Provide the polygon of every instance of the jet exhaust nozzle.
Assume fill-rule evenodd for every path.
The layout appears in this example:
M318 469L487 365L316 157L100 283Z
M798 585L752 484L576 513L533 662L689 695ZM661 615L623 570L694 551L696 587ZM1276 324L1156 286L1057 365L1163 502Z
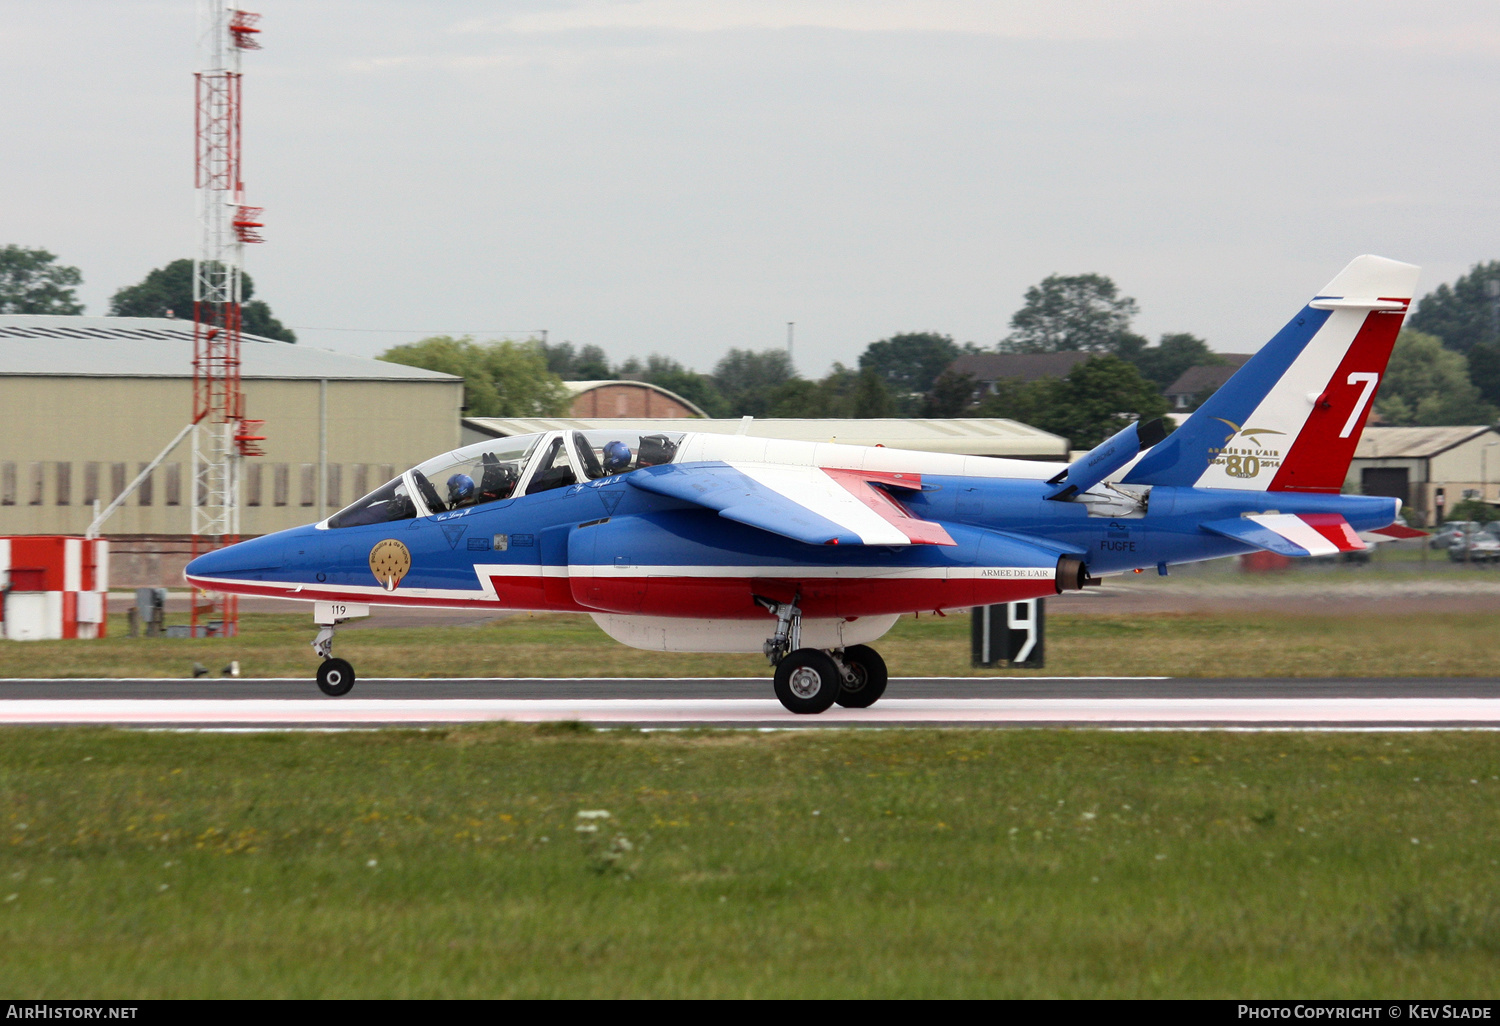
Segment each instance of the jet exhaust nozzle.
M1090 576L1086 564L1073 557L1063 556L1059 558L1056 570L1055 585L1056 592L1060 594L1069 590L1082 590L1085 586L1099 586L1099 580Z

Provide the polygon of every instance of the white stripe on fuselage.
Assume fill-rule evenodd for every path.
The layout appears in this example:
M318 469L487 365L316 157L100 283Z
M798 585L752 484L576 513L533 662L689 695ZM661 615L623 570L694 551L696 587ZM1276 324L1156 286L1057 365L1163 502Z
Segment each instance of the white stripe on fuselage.
M1049 579L1055 575L1055 567L956 567L934 566L911 567L873 566L785 566L763 565L729 566L680 566L676 565L622 566L603 564L544 568L550 576L609 577L778 578L801 579L868 579L872 578L929 579L1007 578L1030 579ZM493 568L476 566L476 571L482 575Z
M323 584L204 578L190 578L191 583L208 590L236 591L236 585L258 595L277 588L286 589L283 598L310 601L334 598L381 598L385 603L398 604L402 596L429 602L447 600L470 602L478 600L499 601L491 578L588 578L621 579L646 577L711 579L866 580L1051 580L1055 575L1054 567L1016 567L764 566L591 565L555 566L500 564L473 566L481 590L435 588L400 585L391 592L377 585Z

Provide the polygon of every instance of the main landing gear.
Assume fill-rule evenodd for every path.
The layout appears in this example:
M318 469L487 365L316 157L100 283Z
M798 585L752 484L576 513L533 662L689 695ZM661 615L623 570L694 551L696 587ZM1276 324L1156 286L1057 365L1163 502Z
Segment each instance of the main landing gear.
M836 704L849 708L868 708L884 694L888 679L886 663L874 649L861 644L827 651L801 647L801 612L795 603L779 603L757 597L758 602L777 618L777 631L764 645L765 656L774 668L774 687L776 696L789 711L799 714L822 713Z

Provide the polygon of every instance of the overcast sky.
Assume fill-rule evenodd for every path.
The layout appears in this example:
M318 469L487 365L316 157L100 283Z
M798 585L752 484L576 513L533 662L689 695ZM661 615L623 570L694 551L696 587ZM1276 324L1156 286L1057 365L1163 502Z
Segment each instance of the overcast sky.
M730 347L778 347L795 320L799 370L815 376L895 331L934 330L989 346L1002 336L1027 287L1050 273L1103 272L1140 302L1139 332L1194 331L1222 351L1253 351L1355 254L1371 252L1424 265L1422 292L1500 254L1500 6L1490 2L1008 2L984 0L520 0L510 2L258 0L265 50L244 57L247 198L266 207L266 244L247 248L257 292L307 344L369 354L429 332L550 332L551 339L601 345L614 359L660 350L705 371ZM0 242L45 247L83 270L88 313L103 314L113 290L194 249L191 74L197 64L194 2L0 0ZM326 329L412 329L414 334Z

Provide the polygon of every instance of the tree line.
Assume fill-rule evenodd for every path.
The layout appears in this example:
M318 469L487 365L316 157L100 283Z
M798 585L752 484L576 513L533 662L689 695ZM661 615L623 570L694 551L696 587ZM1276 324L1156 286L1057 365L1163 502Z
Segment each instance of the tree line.
M56 255L42 249L25 248L12 244L0 248L0 313L25 314L83 315L85 306L77 300L76 290L83 282L81 271L76 267L58 264ZM190 320L193 315L193 260L184 258L148 272L141 282L118 289L111 297L107 315L137 317L176 317ZM242 273L242 329L247 333L295 344L295 334L275 318L266 302L254 298L254 281L248 273Z
M390 348L379 358L463 376L466 412L472 416L546 416L566 413L571 397L563 381L633 378L672 390L714 417L878 418L883 417L1006 417L1068 437L1075 447L1090 446L1132 419L1155 417L1168 409L1162 394L1187 368L1224 364L1203 339L1187 332L1166 333L1153 343L1131 330L1139 305L1104 274L1050 275L1027 290L1005 336L988 349L936 331L904 332L868 344L853 367L838 363L821 379L802 378L783 350L731 349L705 374L659 353L612 363L600 346L526 340L482 341L440 336ZM1483 424L1500 419L1500 261L1489 261L1421 298L1400 335L1374 407L1388 425ZM83 276L43 249L0 247L0 313L82 314L76 293ZM150 271L141 282L118 289L109 300L111 316L192 316L192 260L181 259ZM986 352L1030 353L1079 352L1089 355L1063 378L998 381L993 391L980 394L973 377L949 369L960 356ZM295 343L295 335L278 321L244 275L244 325L246 332Z

